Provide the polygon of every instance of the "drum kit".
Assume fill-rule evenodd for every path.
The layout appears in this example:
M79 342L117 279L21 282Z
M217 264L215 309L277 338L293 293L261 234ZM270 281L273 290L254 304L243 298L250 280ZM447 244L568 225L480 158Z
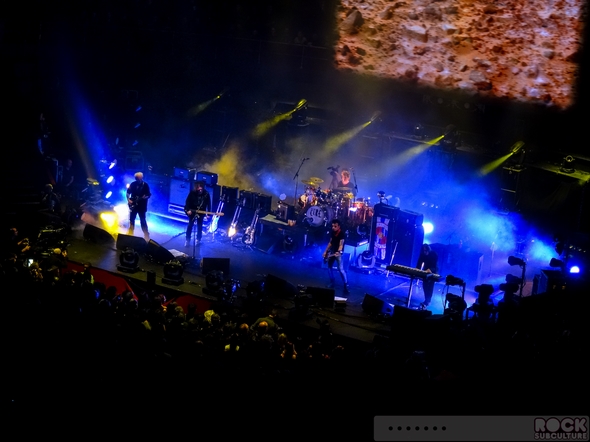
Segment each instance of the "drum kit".
M302 180L302 183L306 185L305 191L298 199L298 204L300 208L300 213L304 213L304 222L311 227L320 227L328 225L334 219L338 219L345 224L356 227L371 221L373 214L373 208L371 207L369 198L355 198L349 187L341 187L330 189L322 190L320 185L325 181L318 177L312 177L307 180Z

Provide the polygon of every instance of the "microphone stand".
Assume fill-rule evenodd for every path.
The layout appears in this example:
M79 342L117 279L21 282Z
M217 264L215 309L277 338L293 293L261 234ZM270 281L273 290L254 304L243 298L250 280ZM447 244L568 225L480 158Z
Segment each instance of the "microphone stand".
M352 167L351 169L355 185L354 186L355 192L355 196L354 194L355 200L358 193L358 188L357 181L354 169Z
M307 158L303 158L300 165L295 174L293 180L297 181L296 182L294 198L294 204L293 202L294 207L296 206L297 202L298 184L299 180L297 179L299 176L299 172L305 161L309 159Z

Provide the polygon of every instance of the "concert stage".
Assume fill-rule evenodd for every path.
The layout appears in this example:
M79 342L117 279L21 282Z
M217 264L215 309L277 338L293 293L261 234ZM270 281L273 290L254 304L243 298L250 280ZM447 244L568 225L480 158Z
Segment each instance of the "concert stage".
M129 237L121 225L117 234L112 235L96 226L78 220L69 237L68 257L71 262L91 263L93 267L103 269L125 279L134 290L153 290L165 293L168 300L188 294L203 301L201 305L206 306L215 302L216 298L202 291L206 286L206 272L225 267L224 276L239 282L233 302L237 309L247 300L247 284L259 281L267 281L269 292L266 304L279 310L279 319L283 321L295 321L302 326L318 328L317 320L327 320L334 334L370 344L376 335L389 335L391 331L391 317L395 306L417 310L424 298L420 279L412 279L389 271L379 266L369 269L358 267L358 256L367 246L346 245L350 294L344 295L341 281L337 275L335 291L327 289L328 271L322 260L322 254L329 236L316 234L313 242L290 251L284 250L282 243L276 241L276 236L281 229L293 232L295 228L266 217L261 224L266 231L252 247L241 242L239 233L232 241L221 228L215 235L205 234L200 245L184 247L186 223L154 213L148 213L151 238L149 245L142 237ZM491 256L483 254L474 265L486 268L474 273L475 280L466 278L465 301L469 307L478 296L473 290L475 284L490 283L496 288L510 270L504 258L497 255L492 262ZM461 287L445 285L445 273L436 284L433 298L429 308L433 315L443 315L446 293L462 296ZM123 246L130 245L140 249L142 244L153 250L148 254L141 252L136 272L118 270L119 259ZM163 282L165 278L163 260L176 255L183 264L182 282L172 284ZM312 299L304 315L296 309L296 293L302 290ZM523 295L528 296L531 290L532 269ZM502 298L502 292L498 291L491 296L496 302ZM277 246L270 247L266 234L271 237ZM160 263L147 258L158 254ZM337 302L331 301L332 292ZM135 234L142 234L138 227Z

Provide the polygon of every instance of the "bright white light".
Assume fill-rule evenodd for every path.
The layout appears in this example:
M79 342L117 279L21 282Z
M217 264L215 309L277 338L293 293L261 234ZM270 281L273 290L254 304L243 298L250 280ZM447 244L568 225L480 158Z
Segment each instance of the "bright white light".
M231 226L230 227L228 231L228 236L231 237L235 235L236 234L236 230L235 227Z
M109 199L112 195L112 191L108 191L105 196L105 199Z
M117 163L117 160L116 159L112 161L109 166L109 170L115 167Z
M572 266L569 271L571 273L577 274L580 273L580 268L577 266Z
M429 222L425 222L424 224L423 222L424 234L428 234L432 233L432 232L434 228L433 224Z
M106 181L109 185L110 184L113 182L114 178L115 177L111 175Z

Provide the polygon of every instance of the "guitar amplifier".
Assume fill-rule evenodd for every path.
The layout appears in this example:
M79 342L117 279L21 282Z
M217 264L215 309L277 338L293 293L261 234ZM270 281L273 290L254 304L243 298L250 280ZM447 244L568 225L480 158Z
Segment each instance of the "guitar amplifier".
M257 194L253 192L245 190L241 190L239 193L239 205L244 208L249 209L255 209L255 201Z
M260 208L260 212L259 214L261 218L265 216L271 212L272 208L272 195L256 194L254 202L254 209Z
M197 173L196 180L198 181L202 181L205 183L206 187L212 187L218 184L218 174L205 171L200 171L198 172Z
M288 222L288 220L296 219L295 218L295 207L291 205L289 205L283 202L279 202L276 215L276 219L284 222Z

